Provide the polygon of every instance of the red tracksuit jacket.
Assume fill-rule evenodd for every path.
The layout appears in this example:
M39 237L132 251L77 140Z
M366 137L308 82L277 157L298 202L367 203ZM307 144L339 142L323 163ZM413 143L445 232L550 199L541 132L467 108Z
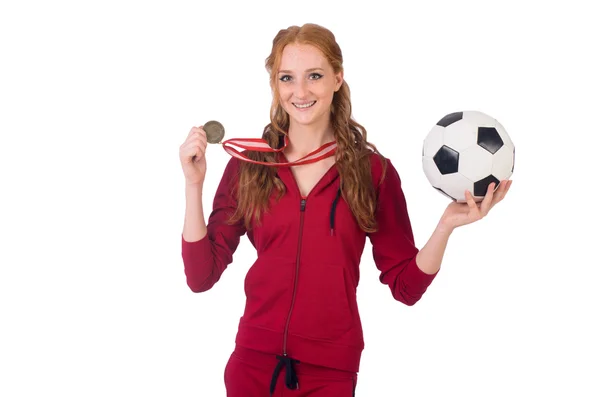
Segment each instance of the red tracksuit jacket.
M278 175L286 187L286 193L277 204L272 198L270 212L264 215L260 225L247 230L241 225L228 225L225 221L236 205L235 197L230 194L235 183L240 160L232 158L227 165L215 196L212 211L207 221L208 235L195 243L182 240L182 255L188 287L194 292L207 291L216 283L232 260L241 237L246 234L257 251L257 259L245 277L246 306L239 324L236 343L244 347L279 355L287 355L302 362L357 372L364 345L362 328L356 300L356 291L359 280L359 264L367 237L372 245L374 262L380 271L380 281L389 287L394 298L407 305L413 305L419 300L435 277L420 271L415 261L418 250L415 246L409 217L399 175L389 160L385 179L379 184L383 169L378 155L372 154L372 174L378 197L377 219L379 230L371 234L361 231L348 206L339 194L340 181L337 169L334 165L304 199L301 195L289 167L278 167Z

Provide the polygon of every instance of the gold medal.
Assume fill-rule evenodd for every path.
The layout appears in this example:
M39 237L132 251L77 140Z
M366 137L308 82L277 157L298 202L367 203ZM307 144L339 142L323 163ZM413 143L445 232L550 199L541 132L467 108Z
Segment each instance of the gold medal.
M221 142L225 134L224 126L218 121L211 120L204 124L203 128L206 133L207 142L212 144L216 144Z

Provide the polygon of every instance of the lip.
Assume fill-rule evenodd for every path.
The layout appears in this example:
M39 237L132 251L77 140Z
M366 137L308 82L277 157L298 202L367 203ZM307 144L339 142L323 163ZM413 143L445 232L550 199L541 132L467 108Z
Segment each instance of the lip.
M312 108L317 101L315 99L314 101L296 102L292 102L292 104L297 111L306 111ZM311 104L309 103L313 103L313 105L303 108L295 106L297 105L301 105Z

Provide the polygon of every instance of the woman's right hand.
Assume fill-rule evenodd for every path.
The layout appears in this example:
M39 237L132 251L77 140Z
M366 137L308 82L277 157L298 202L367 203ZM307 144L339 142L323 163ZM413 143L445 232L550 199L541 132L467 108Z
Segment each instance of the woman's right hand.
M190 131L185 141L180 147L179 155L186 182L186 185L202 185L206 174L206 161L205 154L207 146L207 141L206 134L201 125L200 127L193 127Z

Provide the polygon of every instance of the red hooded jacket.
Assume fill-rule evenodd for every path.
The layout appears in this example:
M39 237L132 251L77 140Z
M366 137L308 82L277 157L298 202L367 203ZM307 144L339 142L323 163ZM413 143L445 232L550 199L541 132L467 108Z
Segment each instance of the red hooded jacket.
M239 324L236 343L244 347L278 355L285 355L306 363L357 372L364 345L362 328L355 294L359 281L359 263L368 237L372 245L374 261L380 273L380 281L389 287L394 298L407 305L413 305L419 300L437 274L426 274L416 266L417 252L399 175L388 159L385 179L379 184L383 170L379 155L371 154L371 170L378 197L377 221L379 230L373 234L361 231L348 205L340 196L340 178L335 164L321 179L306 198L302 197L289 167L278 167L278 176L286 187L286 194L277 202L271 198L271 211L264 215L260 224L246 230L241 222L235 225L227 225L226 220L236 206L236 199L233 194L240 160L232 158L227 165L217 190L207 225L208 233L203 239L193 242L182 241L182 255L188 287L194 292L207 291L216 283L232 260L241 237L246 234L257 251L257 259L245 277L246 306Z

